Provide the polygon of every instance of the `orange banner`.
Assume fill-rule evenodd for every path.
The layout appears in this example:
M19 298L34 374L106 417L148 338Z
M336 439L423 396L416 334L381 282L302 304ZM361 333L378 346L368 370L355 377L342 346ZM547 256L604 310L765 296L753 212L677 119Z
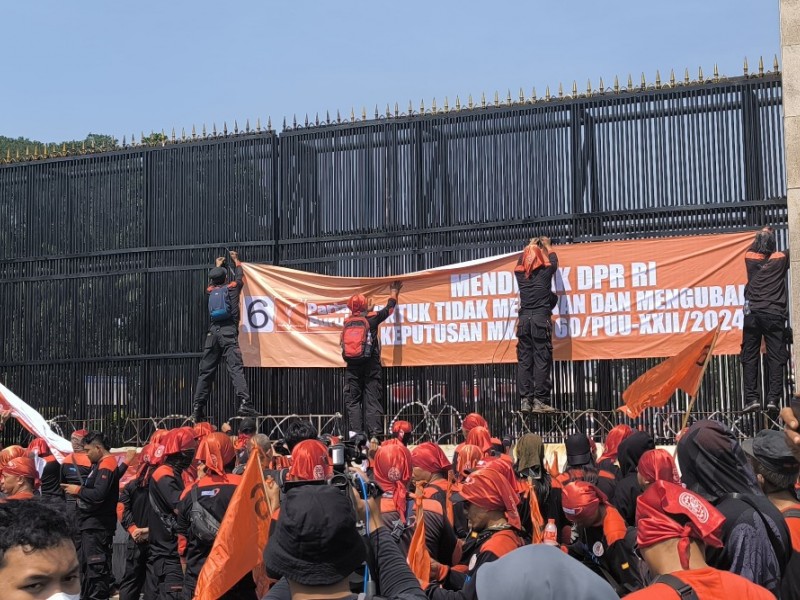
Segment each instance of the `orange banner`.
M388 300L390 282L403 281L398 308L379 330L384 366L412 366L516 362L517 285L514 270L519 252L402 275L379 278L332 277L262 264L244 264L245 284L241 300L242 318L240 344L246 366L281 367L344 367L338 342L343 321L349 314L345 303L352 294L364 293L380 307ZM553 246L560 262L552 286L559 299L553 314L553 339L555 360L615 359L672 356L708 331L721 327L715 354L736 354L740 349L746 274L743 255L753 239L753 232Z

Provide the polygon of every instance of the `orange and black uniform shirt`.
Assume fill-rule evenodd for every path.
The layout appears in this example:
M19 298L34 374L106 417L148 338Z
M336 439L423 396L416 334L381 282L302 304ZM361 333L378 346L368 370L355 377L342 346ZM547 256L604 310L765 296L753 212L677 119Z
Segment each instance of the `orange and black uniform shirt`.
M757 313L765 313L784 316L788 315L788 304L786 278L786 274L789 268L789 252L775 252L769 255L748 251L745 255L745 263L748 280L745 290L745 297L749 302L750 310Z
M76 498L81 501L78 507L78 525L81 530L102 529L113 532L116 526L116 510L119 497L119 491L120 471L115 458L111 455L103 457L98 463L93 464Z
M729 572L707 567L706 568L674 572L670 574L692 587L699 600L717 600L721 599L736 600L774 600L775 596L763 587L759 586L740 576ZM662 583L656 583L625 597L631 600L680 600L677 592L667 585Z
M447 495L448 479L438 479L425 485L423 489L423 494L424 498L434 500L440 504L443 513L446 517L448 506ZM458 539L464 539L469 532L469 527L464 506L462 502L452 503L453 515L453 521L452 525Z
M184 583L184 594L194 591L201 570L211 551L212 546L203 542L192 534L190 514L194 501L192 497L192 488L197 488L197 502L221 523L235 491L241 480L240 475L229 474L224 478L214 473L208 473L184 490L176 509L178 529L187 538L186 559L186 567ZM251 573L247 573L235 586L236 594L230 596L248 598L254 595L255 584Z
M61 466L58 462L55 456L51 455L40 457L45 463L41 477L41 493L43 497L56 498L64 501L65 495L60 486L61 480Z
M127 483L121 491L117 511L118 520L125 530L132 535L134 530L138 528L149 528L151 509L149 499L149 485L141 486L138 478Z
M183 480L180 474L176 475L172 466L166 465L161 465L153 472L149 485L149 499L151 506L151 516L149 526L149 540L151 556L157 557L178 558L178 543L176 527L177 523L175 510L177 506L184 488ZM171 524L168 529L165 520Z
M479 533L471 533L464 546L462 562L466 564L466 569L452 569L441 586L430 586L426 592L430 600L477 600L475 581L476 576L480 576L478 572L481 565L494 561L524 545L524 541L517 531L510 527L489 529Z
M796 504L786 509L781 510L790 534L793 552L781 582L781 598L789 600L800 597L800 504Z

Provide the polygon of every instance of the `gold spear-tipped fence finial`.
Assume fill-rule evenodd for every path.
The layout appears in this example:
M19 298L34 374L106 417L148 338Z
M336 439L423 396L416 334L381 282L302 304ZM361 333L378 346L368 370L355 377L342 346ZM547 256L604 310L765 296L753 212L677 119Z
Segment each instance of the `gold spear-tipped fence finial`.
M432 105L431 112L434 114L438 113L437 112L437 108L436 99L435 96L432 100Z
M315 126L319 126L320 125L319 114L317 111L315 114Z
M351 108L350 122L355 122L355 115L354 108L352 105Z
M306 114L305 112L304 127L308 128L307 127L309 126L309 121L307 112Z
M331 121L330 117L330 113L329 110L326 110L326 124L330 125Z
M377 104L375 105L374 116L375 120L378 120L380 116L380 115Z
M234 128L233 130L234 134L238 134L239 133L238 122L236 118L234 121Z
M551 97L549 85L547 87L546 85L545 99L546 101L550 101Z
M245 131L246 133L250 133L250 127L249 118L246 119Z
M511 105L512 103L512 99L510 89L507 89L507 93L506 102L507 105Z
M341 118L340 111L341 110L337 109L336 121L337 123L341 123Z
M690 77L688 67L685 68L684 80L684 84L687 85L690 83Z
M449 102L448 96L445 96L443 108L443 112L447 113L450 111Z
M213 122L212 125L212 137L217 137L217 131L215 122Z
M500 102L499 101L499 94L497 90L496 90L494 94L494 106L499 106Z
M181 141L184 142L185 142L187 138L185 128L182 127L181 134ZM173 135L173 142L175 141Z
M205 123L203 123L202 128L202 137L205 138L207 137L207 128Z
M670 78L670 85L671 87L675 87L676 83L676 79L674 69L671 69Z
M763 56L761 56L759 60L759 65L758 70L759 76L763 76L764 74L764 65Z
M714 64L713 75L713 80L716 84L720 79L718 65L717 63Z
M656 89L661 89L662 85L659 69L656 73L655 85Z
M587 96L591 96L592 94L592 86L590 78L588 79L587 80L587 89L586 94Z
M268 121L266 131L268 132L272 132L273 130L271 119L271 116L268 116Z
M748 61L747 57L744 57L743 66L743 75L748 77L749 73L749 68Z
M578 91L577 84L576 80L573 80L572 93L572 97L574 98L578 96Z
M604 94L605 92L605 87L603 78L602 75L599 79L599 83L598 90L600 94Z
M191 136L194 141L197 137L196 127L194 123L192 126Z
M532 88L531 101L532 103L537 101L537 97L536 88L534 87Z
M628 91L632 91L633 87L632 77L630 73L629 72L627 83L627 89Z
M48 144L46 143L44 144L43 145L43 152L42 156L46 158L48 155ZM94 142L93 144L93 150L94 148Z
M471 109L474 107L473 99L471 94L469 94L468 97L468 108Z
M395 102L394 113L395 117L400 117L399 104L398 102Z
M774 55L773 64L773 71L776 73L780 72L779 71L779 63L778 59L777 54Z
M19 161L20 159L20 151L18 147L16 150L16 160Z
M559 86L558 97L562 99L564 95L563 90L563 85L560 81Z
M6 157L6 162L10 162L11 160L11 149L9 148L7 148Z
M486 101L485 94L486 93L482 92L481 99L481 106L482 108L486 108Z
M414 114L412 101L410 100L409 99L408 110L408 116L412 116Z
M704 76L702 68L702 66L699 66L698 69L698 82L703 83L704 81Z
M176 139L176 137L175 128L173 127L171 131L171 141L174 143Z
M617 75L615 75L614 83L614 87L613 88L615 93L619 93L620 89L619 84L619 79Z
M387 103L386 106L386 111L385 116L387 119L392 117L391 109L389 103Z
M223 136L226 137L228 136L228 132L227 123L225 120L223 123Z
M62 154L66 156L67 154L67 149L66 144L64 141L62 144ZM123 146L125 145L124 142L124 136L123 139Z
M256 130L257 134L261 132L261 122L260 117L261 116L257 117Z
M25 153L25 158L28 159L30 155L30 150L28 146L26 146Z
M419 114L425 114L424 99L421 99L420 105Z
M641 76L640 90L643 91L647 89L647 85L645 73L643 72L642 71Z
M282 127L282 131L286 131L287 129L287 119L284 115L283 120Z
M366 109L365 106L362 105L361 118L362 121L366 121L367 117Z
M456 111L460 111L461 109L460 98L458 94L456 97L455 105L455 109Z
M520 87L519 92L519 103L525 103L525 98L524 91L522 87Z

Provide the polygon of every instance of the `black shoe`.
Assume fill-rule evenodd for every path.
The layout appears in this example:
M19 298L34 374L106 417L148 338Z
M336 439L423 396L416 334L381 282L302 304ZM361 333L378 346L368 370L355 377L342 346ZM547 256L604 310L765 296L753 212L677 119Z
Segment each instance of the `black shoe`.
M549 413L556 412L556 409L545 403L539 400L534 398L532 407L531 412L545 413Z
M208 421L207 416L203 407L195 405L193 412L192 419L195 423L198 423Z
M745 406L742 413L748 414L746 413L760 412L762 408L760 401L754 401Z
M776 413L779 411L779 407L774 402L770 401L769 401L766 406L766 411L769 413Z
M239 407L237 414L240 417L257 417L262 416L255 409L251 402L243 402Z
M528 398L523 398L521 402L520 411L521 413L525 414L529 414L531 411L531 404Z

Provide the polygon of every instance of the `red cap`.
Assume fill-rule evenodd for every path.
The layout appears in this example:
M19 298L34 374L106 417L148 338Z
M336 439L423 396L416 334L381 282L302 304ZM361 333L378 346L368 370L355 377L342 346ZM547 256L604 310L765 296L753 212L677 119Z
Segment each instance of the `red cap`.
M221 476L225 476L225 466L233 461L236 455L231 439L226 434L219 432L213 432L206 435L201 441L198 447L195 459L205 464L208 470L216 473Z
M478 426L484 427L488 429L488 424L484 418L478 413L469 413L463 420L462 424L462 428L464 432L468 433L473 429Z
M165 455L170 455L197 449L197 441L193 429L189 427L181 427L169 431L163 440L164 452Z
M406 523L407 497L407 488L412 476L412 458L411 453L403 444L392 444L379 447L374 457L373 470L374 479L386 493L391 493L396 511L399 513L402 522Z
M33 480L34 488L38 488L40 485L39 475L33 459L24 456L11 459L3 468L3 475L14 475Z
M164 429L156 429L153 433L150 438L150 442L154 444L162 444L165 438L171 431Z
M84 429L79 429L81 430L75 430L71 435L71 439L74 439L80 441L88 434L88 430Z
M521 524L517 508L520 498L518 493L499 470L484 468L468 476L462 485L458 495L467 502L488 510L503 510L510 525L519 529Z
M392 428L391 430L393 435L402 441L407 435L411 433L413 428L411 424L407 421L401 420L397 420L392 424Z
M681 482L675 462L671 454L663 449L653 449L645 452L641 457L638 464L638 472L646 481L651 483L661 480L677 484Z
M444 453L438 445L432 442L426 442L415 447L411 454L413 467L419 468L432 473L438 473L450 469L452 465Z
M27 455L26 449L18 445L13 445L5 448L0 452L0 473L2 475L3 469L8 462L14 458L23 457Z
M599 509L601 504L608 504L608 497L594 485L584 481L575 481L566 485L562 490L562 507L565 514L569 519L574 521L578 516L582 521L593 519Z
M492 445L491 436L487 428L479 425L471 429L467 435L466 443L477 446L485 452L491 449Z
M363 312L367 310L367 301L366 297L362 294L353 295L348 301L347 304L348 309L353 313L359 313Z
M322 480L326 479L332 475L332 466L329 459L327 447L320 441L314 439L300 441L294 448L292 452L292 464L287 477L291 481L305 481Z
M637 541L640 546L645 548L667 540L679 538L678 548L682 569L689 569L689 545L691 539L701 541L707 546L722 547L722 541L719 537L725 518L716 508L700 496L676 484L665 481L656 481L638 498L636 511L637 523Z

